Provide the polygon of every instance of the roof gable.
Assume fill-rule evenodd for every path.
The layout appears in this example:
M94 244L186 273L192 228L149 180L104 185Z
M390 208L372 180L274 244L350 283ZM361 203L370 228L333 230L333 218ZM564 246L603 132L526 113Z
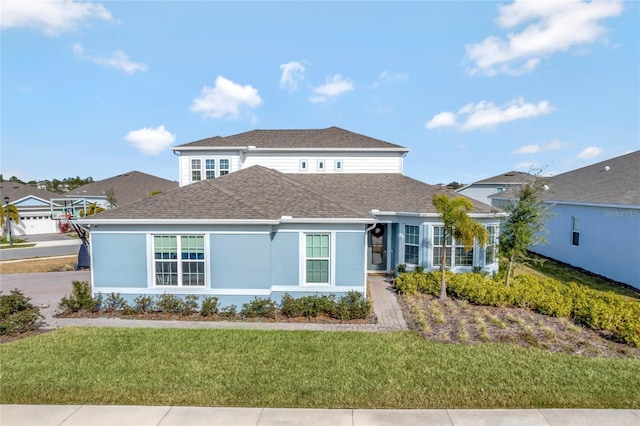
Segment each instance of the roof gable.
M251 147L267 149L288 149L293 150L302 149L377 149L394 150L408 152L406 148L387 142L352 132L336 127L331 127L324 129L286 130L254 130L225 137L218 136L180 145L173 148L175 150L182 148L211 147L227 147L244 148Z

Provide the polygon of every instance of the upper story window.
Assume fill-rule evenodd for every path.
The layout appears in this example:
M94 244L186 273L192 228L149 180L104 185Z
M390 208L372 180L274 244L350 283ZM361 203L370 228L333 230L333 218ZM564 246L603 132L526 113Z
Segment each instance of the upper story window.
M341 160L335 160L334 166L334 170L337 172L339 172L343 170L343 161Z
M580 234L579 218L577 217L572 216L572 245L577 246L579 246Z
M191 183L205 179L212 179L229 174L230 172L230 160L227 158L203 158L205 159L197 158L191 160Z
M320 171L325 171L325 160L318 160L317 165L317 170Z
M305 159L301 160L300 159L299 170L299 171L304 172L308 171L308 160L303 160Z

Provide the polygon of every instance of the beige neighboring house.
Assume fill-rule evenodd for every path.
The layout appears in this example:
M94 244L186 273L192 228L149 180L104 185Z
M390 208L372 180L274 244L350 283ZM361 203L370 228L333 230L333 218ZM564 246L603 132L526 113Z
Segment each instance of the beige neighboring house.
M64 194L65 197L78 198L85 198L88 203L96 202L97 204L106 208L121 207L146 198L178 188L178 182L165 179L137 171L132 171L102 180L90 183L69 191ZM112 190L115 197L116 206L110 204L109 194Z
M51 200L61 195L42 189L38 189L22 183L7 181L0 182L0 183L0 199L4 205L4 198L9 196L9 203L16 206L20 215L20 223L12 223L12 232L14 236L19 236L52 233L57 233L57 222L51 219Z

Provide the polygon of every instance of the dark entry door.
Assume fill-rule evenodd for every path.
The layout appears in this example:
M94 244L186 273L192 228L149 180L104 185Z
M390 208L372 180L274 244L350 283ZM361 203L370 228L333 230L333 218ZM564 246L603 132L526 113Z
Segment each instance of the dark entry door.
M387 271L387 224L378 224L368 232L368 270L375 271Z

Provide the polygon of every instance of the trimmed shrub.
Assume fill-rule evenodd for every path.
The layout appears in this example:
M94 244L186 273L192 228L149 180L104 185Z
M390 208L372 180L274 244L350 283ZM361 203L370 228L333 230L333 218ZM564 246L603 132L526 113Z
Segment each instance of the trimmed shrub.
M223 308L220 310L220 314L225 317L230 318L234 317L237 313L237 306L232 304Z
M200 309L200 315L205 316L210 316L214 315L218 313L218 297L207 296L203 298L202 303Z
M285 293L281 301L281 314L286 317L293 318L302 316L304 311L303 306L302 300L299 298L295 298L287 293Z
M134 299L134 304L133 309L138 313L147 314L154 311L154 304L153 297L141 295Z
M157 300L155 301L155 305L158 310L164 313L181 314L183 310L184 305L183 300L179 297L172 294L164 293L161 295L157 296Z
M370 315L372 308L371 300L366 299L362 293L355 291L349 291L345 296L341 297L332 313L332 317L343 320L365 319Z
M25 296L21 291L14 289L7 295L0 295L0 335L9 335L21 333L38 329L43 323L44 318L40 313L39 308L33 306L30 302L30 298Z
M244 316L250 318L261 317L272 318L276 317L277 310L277 306L274 301L268 298L266 299L261 299L256 297L253 301L243 304L240 314Z
M181 315L185 316L189 316L197 312L198 312L199 304L198 302L199 296L195 295L186 295L182 303Z
M64 296L61 300L58 306L62 314L72 313L81 311L94 312L99 311L102 303L102 295L98 295L96 298L92 297L90 284L86 281L72 281L73 288L72 292L68 297Z
M111 292L105 299L102 308L107 312L122 311L126 311L131 310L125 299L119 293L115 293Z

